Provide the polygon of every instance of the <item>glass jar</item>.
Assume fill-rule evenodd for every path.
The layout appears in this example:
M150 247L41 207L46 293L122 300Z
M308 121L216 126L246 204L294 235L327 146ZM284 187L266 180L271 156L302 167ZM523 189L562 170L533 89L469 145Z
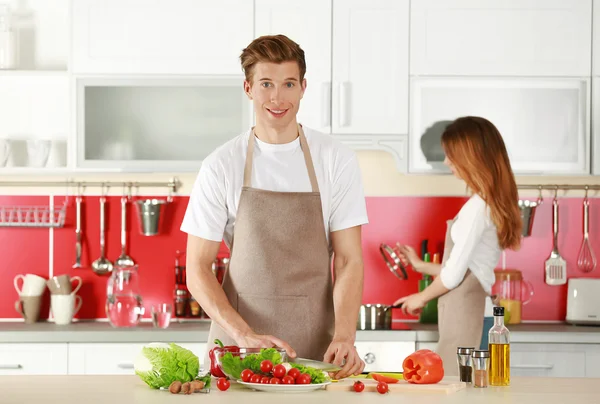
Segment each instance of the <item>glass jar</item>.
M175 308L175 316L180 318L188 316L188 309L187 311L189 294L185 289L176 289L175 292L174 302Z
M105 309L108 320L113 327L132 327L137 325L143 315L144 311L139 285L138 265L133 266L114 266L110 277L107 282L107 296Z
M190 315L193 317L201 317L202 313L202 311L200 305L192 295L189 300Z
M505 308L505 322L508 324L519 324L521 320L522 305L527 304L531 299L534 293L533 286L529 282L524 280L521 271L514 269L508 269L504 270L495 270L496 281L492 288L492 295L497 295L497 301L499 305Z

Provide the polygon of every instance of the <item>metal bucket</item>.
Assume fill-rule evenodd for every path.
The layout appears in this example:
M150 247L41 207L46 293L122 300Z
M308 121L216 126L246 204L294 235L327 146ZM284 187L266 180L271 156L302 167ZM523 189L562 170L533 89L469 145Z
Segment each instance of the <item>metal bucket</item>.
M521 218L523 223L522 236L527 237L531 235L534 219L536 208L541 204L541 200L535 201L523 200L519 200L519 206L521 214Z
M135 205L137 209L140 226L140 232L145 236L153 236L159 234L162 222L162 218L164 217L163 210L168 202L167 200L149 199L135 200Z

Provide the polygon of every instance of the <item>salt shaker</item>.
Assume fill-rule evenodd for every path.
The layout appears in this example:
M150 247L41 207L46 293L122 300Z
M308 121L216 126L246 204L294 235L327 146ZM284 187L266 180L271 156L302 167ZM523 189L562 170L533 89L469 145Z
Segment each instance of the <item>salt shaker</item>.
M473 382L474 387L483 388L488 387L488 377L489 361L490 355L488 350L475 350L472 354L473 369L474 373Z
M459 376L461 382L472 383L472 355L475 350L475 347L457 347L457 357L459 369Z

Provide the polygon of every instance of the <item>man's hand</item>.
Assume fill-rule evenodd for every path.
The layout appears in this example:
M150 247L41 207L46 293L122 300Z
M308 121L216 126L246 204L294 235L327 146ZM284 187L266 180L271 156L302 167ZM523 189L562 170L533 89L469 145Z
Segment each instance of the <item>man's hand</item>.
M291 358L296 358L296 353L290 345L286 342L278 338L271 335L261 335L254 333L248 333L236 337L235 340L239 347L248 348L270 348L275 347L284 349Z
M358 353L352 342L346 341L333 340L324 356L324 362L331 363L343 368L332 377L335 379L340 379L345 378L351 375L358 375L363 372L365 365L364 361L360 358Z

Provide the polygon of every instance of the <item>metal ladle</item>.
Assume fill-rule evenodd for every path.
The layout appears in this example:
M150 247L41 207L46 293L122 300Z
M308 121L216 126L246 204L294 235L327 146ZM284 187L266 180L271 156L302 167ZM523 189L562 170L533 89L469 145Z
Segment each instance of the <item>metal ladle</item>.
M107 274L111 272L113 268L113 264L105 257L105 204L106 200L104 190L103 188L102 194L100 198L100 257L92 263L92 268L95 273L99 275L103 275Z
M115 264L119 266L131 266L135 265L135 264L132 258L126 254L127 223L126 222L126 207L128 196L124 194L121 200L121 255L116 259ZM131 195L131 186L129 189L129 195Z
M596 259L589 240L589 209L588 190L586 186L586 190L585 197L583 202L584 212L584 235L577 263L579 269L583 272L590 272L595 269L596 265Z

